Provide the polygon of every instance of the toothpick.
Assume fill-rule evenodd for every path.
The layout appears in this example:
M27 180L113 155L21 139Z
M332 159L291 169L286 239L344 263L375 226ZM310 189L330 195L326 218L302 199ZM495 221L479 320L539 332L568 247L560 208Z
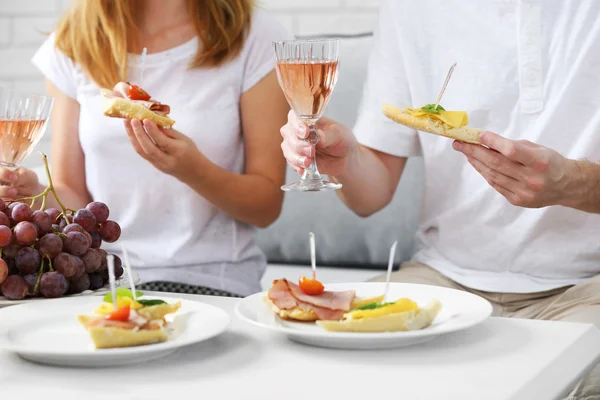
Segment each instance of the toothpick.
M122 250L125 267L129 281L134 301L137 301L137 297L136 292L134 280L133 278L131 266L129 262L128 255L127 251L122 243L121 244L121 250Z
M315 236L313 232L309 232L310 249L311 263L313 275L313 279L316 279L316 261L315 240Z
M399 242L395 241L392 246L390 250L389 260L386 279L386 283L385 290L383 298L383 302L385 302L387 297L391 277L391 273L393 268L396 248L398 243Z
M117 310L117 305L116 288L115 283L114 262L114 256L109 254L107 257L107 263L109 275L109 279L112 296L112 300L113 304L115 310Z
M140 64L140 69L139 86L143 88L143 80L145 65L145 61L147 52L147 48L145 47L144 47L141 55Z
M436 101L435 105L434 110L437 109L438 106L445 91L451 76L452 76L453 71L457 64L456 61L450 68L445 81L443 85L440 93Z

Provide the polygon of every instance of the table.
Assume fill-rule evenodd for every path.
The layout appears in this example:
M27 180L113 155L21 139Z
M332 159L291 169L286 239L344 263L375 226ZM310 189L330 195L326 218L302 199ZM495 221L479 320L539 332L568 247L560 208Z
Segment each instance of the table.
M232 315L230 329L219 337L184 349L162 360L134 366L106 369L61 368L32 364L8 353L0 353L0 386L3 399L53 398L90 400L217 399L332 399L386 399L431 400L435 399L546 400L561 398L600 358L600 330L587 324L491 318L482 324L467 330L446 335L415 347L380 351L348 351L317 348L295 343L282 336L247 325L232 314L237 299L188 295L182 295L188 299L202 301L222 308Z

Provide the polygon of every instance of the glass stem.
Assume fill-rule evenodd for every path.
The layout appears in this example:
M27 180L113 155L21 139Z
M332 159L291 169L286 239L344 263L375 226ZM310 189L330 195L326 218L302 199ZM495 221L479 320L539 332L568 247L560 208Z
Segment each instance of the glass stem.
M314 156L311 164L305 169L303 174L301 178L302 181L317 182L321 182L322 178L319 172L317 167L316 156L316 145L319 141L319 137L315 127L314 123L309 125L309 134L306 141L310 143L313 149Z

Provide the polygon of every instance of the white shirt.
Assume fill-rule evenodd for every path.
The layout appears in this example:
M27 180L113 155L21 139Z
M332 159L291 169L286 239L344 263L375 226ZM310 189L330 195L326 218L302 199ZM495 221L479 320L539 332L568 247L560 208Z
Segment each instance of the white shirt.
M260 291L260 279L266 267L266 259L254 241L255 229L228 216L186 185L171 176L159 171L135 152L124 129L122 120L105 117L102 113L98 86L63 54L54 48L54 36L50 36L33 58L33 62L60 90L80 103L79 137L85 156L86 183L93 199L107 203L110 209L110 218L118 222L122 229L121 239L114 244L104 243L103 248L112 253L120 254L120 242L126 246L131 262L143 281L165 280L206 286L245 295ZM250 34L240 55L232 61L218 68L188 69L198 47L198 38L169 50L147 55L142 87L154 98L172 107L170 115L176 122L174 128L193 139L199 150L214 163L235 173L244 173L244 150L240 119L240 96L274 69L275 63L272 41L289 39L287 32L264 12L256 11L252 21ZM131 55L128 81L139 83L139 57Z
M382 116L381 105L385 102L401 107L418 107L435 102L449 67L458 63L441 103L448 110L468 111L470 126L495 132L511 139L526 139L554 149L570 159L600 160L600 18L600 0L496 0L492 1L434 0L413 1L382 0L378 33L375 38L361 113L354 130L358 140L366 146L400 157L423 156L425 168L425 188L414 260L428 265L465 286L486 291L522 293L540 291L577 283L600 273L600 216L562 207L528 209L513 206L492 188L467 162L464 155L452 150L452 140L425 133L416 133Z

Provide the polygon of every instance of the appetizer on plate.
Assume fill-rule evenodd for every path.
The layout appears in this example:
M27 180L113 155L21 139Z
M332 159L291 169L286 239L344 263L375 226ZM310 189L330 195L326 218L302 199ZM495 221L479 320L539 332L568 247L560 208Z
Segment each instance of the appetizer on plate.
M170 107L155 100L143 89L127 82L119 82L112 90L106 89L101 89L103 112L105 116L128 119L137 119L141 120L148 119L154 122L161 128L169 129L174 125L175 121L168 116L170 112Z
M306 321L329 320L340 320L350 309L383 300L383 296L371 298L357 298L354 291L347 291L337 292L324 290L323 285L314 279L302 277L299 285L284 279L275 280L264 300L280 318L288 320Z
M419 330L430 326L438 314L441 309L441 303L438 301L433 301L421 308L413 301L407 298L402 298L394 302L390 303L375 302L355 308L344 314L343 318L338 321L316 321L316 323L327 331L336 332L393 332Z
M382 108L384 115L396 122L416 130L430 133L450 138L468 143L480 144L479 136L482 130L467 126L468 122L468 114L464 111L447 111L440 105L429 104L420 108L411 108L405 107L402 109L389 104L384 104Z
M97 349L137 346L163 342L168 339L167 327L165 316L176 312L181 308L181 303L168 303L162 300L154 299L139 299L143 294L137 291L135 300L133 293L127 289L120 288L116 292L116 310L113 304L112 294L108 294L104 297L103 302L91 315L78 315L78 320L88 331L94 344Z

